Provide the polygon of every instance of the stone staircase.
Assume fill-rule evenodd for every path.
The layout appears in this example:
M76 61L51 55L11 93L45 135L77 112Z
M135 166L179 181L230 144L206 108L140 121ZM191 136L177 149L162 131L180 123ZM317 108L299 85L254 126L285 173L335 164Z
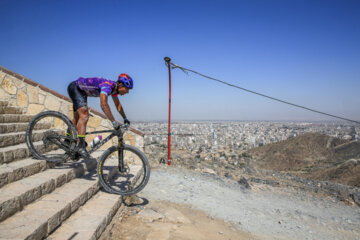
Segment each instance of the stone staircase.
M33 159L30 155L25 142L25 131L28 123L33 115L22 115L22 109L10 106L6 102L0 101L0 239L94 239L98 239L117 211L123 209L123 198L117 195L109 194L101 190L98 182L96 170L96 161L89 161L69 162L56 166L45 161ZM94 158L100 156L101 152L93 153ZM38 142L37 146L41 148L42 142Z

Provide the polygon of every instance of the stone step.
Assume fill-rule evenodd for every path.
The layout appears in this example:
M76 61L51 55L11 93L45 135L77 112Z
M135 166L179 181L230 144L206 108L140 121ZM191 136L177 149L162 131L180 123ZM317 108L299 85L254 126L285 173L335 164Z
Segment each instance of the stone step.
M30 152L25 142L21 144L5 147L0 148L0 166L3 164L8 163L30 157ZM55 145L50 149L45 149L45 147L42 141L39 141L34 143L34 147L41 153L43 153L47 150L48 151L57 149Z
M26 131L28 124L29 123L0 123L0 133L7 133L18 132L22 132ZM43 129L47 129L51 128L51 124L49 123L39 123L35 125L35 130Z
M20 212L0 223L0 239L43 239L50 233L53 231L65 220L82 205L95 194L99 191L99 186L96 171L93 171L80 178L74 179L61 187L56 189L51 193L40 198L38 200L27 206Z
M0 106L0 114L22 114L23 110L23 108L14 107L8 106Z
M67 220L53 233L46 239L52 240L59 239L76 239L83 240L98 239L107 226L111 221L114 215L122 205L122 201L126 199L114 194L111 194L101 191L96 195ZM130 174L136 176L130 180L134 185L141 175L141 166L132 166ZM128 178L122 177L117 180L126 181ZM116 158L112 159L117 162Z
M8 106L9 103L5 101L0 101L0 107L4 107Z
M47 162L44 160L38 160L30 158L26 159L10 163L11 164L5 164L0 166L0 188L7 184L17 181L24 178L35 174L45 170L47 169Z
M25 132L21 132L19 133L10 133L0 134L0 147L4 147L11 146L18 144L25 143Z
M0 123L0 133L6 133L17 132L26 131L26 130L28 123Z
M111 221L114 215L121 205L125 198L122 198L117 195L108 193L101 191L96 195L67 220L53 233L46 239L52 240L59 239L76 239L83 240L98 239L107 226ZM130 180L134 185L141 175L141 166L132 166L130 174L136 176ZM125 182L128 179L124 177L117 179ZM112 159L117 162L116 158Z
M47 169L47 170L6 185L0 188L0 222L19 211L25 206L31 203L40 197L51 192L58 187L59 187L73 179L81 176L88 171L91 171L96 168L96 160L85 160L78 162L65 163L52 169ZM100 156L101 152L97 152L92 155L96 157Z
M47 238L49 240L59 240L68 239L77 240L98 239L112 219L116 212L120 209L121 212L126 207L122 204L123 200L121 196L107 193L102 191L100 191L81 207L63 223L61 225L58 229Z
M5 147L0 148L0 165L3 164L22 159L29 157L30 157L29 149L28 148L25 142L17 145ZM44 144L41 142L37 142L33 145L37 148Z
M26 122L30 122L30 120L35 116L33 115L29 115L11 114L3 114L1 115L0 116L0 123L11 123Z
M0 147L4 147L11 146L18 144L25 143L25 132L17 132L15 133L10 133L0 134ZM47 131L45 130L34 130L33 133L34 141L36 142L41 140L44 135L43 134ZM65 130L59 130L57 132L59 133L64 132L65 134Z

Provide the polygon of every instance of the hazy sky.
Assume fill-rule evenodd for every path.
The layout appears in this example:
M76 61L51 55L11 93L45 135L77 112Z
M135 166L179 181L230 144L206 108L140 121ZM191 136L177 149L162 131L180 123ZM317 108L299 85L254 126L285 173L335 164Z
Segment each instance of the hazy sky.
M54 0L0 0L0 65L10 69L61 93L67 96L67 85L81 76L86 77L100 76L115 80L119 73L126 72L136 81L133 91L120 99L130 120L166 120L168 108L168 72L163 60L165 56L171 57L173 62L207 75L268 95L322 111L360 121L360 1L340 0L306 0L198 1L138 1L104 0L100 1ZM324 120L330 118L276 102L205 79L191 73L187 75L178 69L172 71L172 105L172 119L177 120ZM100 110L99 99L91 99L90 105Z

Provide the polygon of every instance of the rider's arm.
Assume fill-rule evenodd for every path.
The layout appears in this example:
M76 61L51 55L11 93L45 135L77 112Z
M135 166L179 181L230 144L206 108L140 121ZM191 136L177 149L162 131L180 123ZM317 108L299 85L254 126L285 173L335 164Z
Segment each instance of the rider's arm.
M121 115L123 118L124 119L126 119L126 115L122 106L118 98L119 97L112 97L117 110Z
M115 120L112 114L109 106L107 100L108 96L106 94L102 93L100 95L100 104L103 111L108 118L111 122L115 121Z

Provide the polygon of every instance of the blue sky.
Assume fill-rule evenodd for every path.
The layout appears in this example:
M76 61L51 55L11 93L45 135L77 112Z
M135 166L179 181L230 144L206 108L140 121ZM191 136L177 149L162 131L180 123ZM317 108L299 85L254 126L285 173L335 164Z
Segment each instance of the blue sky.
M360 1L340 0L308 1L304 0L204 1L122 1L118 0L88 1L66 0L62 1L48 0L0 0L0 65L10 69L61 93L67 95L66 88L69 83L81 76L88 77L100 76L115 80L119 73L126 72L135 79L135 89L120 99L130 120L166 120L168 108L168 72L163 60L165 56L171 57L173 62L207 75L268 95L322 111L360 121ZM208 80L192 74L187 75L179 70L172 70L172 119L177 120L327 120L331 118L279 103ZM90 106L100 109L98 99L91 99Z

